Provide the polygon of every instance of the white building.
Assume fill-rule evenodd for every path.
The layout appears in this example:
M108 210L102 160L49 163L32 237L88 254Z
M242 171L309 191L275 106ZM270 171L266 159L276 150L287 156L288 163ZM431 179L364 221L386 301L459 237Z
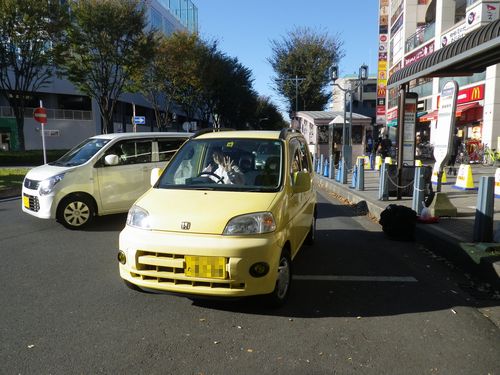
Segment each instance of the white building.
M42 149L40 126L33 118L33 109L39 106L39 101L43 100L43 106L47 109L46 142L47 149L69 149L88 137L100 133L101 126L100 113L97 103L77 90L72 83L67 80L54 78L51 84L46 86L31 98L31 106L25 109L24 133L26 149ZM145 0L147 21L150 27L161 30L168 35L178 30L198 31L198 9L191 0ZM154 129L154 113L151 106L141 94L125 94L120 97L114 117L114 132L132 131L132 103L135 103L136 115L146 116L146 124L142 126L138 125L138 131L146 131ZM0 99L0 150L17 149L18 145L17 127L13 112L9 105L4 99ZM182 111L178 108L173 109L177 116L182 122Z
M487 28L490 24L499 22L500 0L380 0L379 23L379 62L377 82L377 123L388 126L389 133L394 134L393 126L397 125L397 115L398 93L402 84L406 85L408 91L417 93L418 97L416 135L417 139L433 141L433 130L439 126L437 116L440 93L445 83L452 79L459 83L456 117L456 125L458 134L471 149L478 144L486 144L492 148L500 149L498 138L500 134L500 69L496 62L500 62L498 28Z

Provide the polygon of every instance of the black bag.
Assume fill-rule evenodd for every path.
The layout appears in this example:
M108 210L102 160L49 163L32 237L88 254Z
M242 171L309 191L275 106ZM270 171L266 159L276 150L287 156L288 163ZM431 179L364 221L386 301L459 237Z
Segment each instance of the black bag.
M414 240L415 230L417 217L417 213L410 208L402 205L390 204L381 213L379 222L382 226L383 231L389 238L397 240L403 240L410 241Z

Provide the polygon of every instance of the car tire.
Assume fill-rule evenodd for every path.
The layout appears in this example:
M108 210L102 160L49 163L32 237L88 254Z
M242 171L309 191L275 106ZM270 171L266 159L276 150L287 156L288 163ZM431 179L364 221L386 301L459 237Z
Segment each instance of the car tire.
M63 199L58 207L57 214L57 220L64 226L69 229L76 230L85 228L93 221L95 214L94 202L88 197L80 195L75 195Z
M306 245L313 245L315 241L316 235L316 215L314 214L310 228L305 241Z
M288 250L283 249L280 256L277 273L277 277L275 287L272 293L266 296L266 303L269 307L276 308L283 306L286 302L288 298L290 290L292 278L292 267L291 258Z

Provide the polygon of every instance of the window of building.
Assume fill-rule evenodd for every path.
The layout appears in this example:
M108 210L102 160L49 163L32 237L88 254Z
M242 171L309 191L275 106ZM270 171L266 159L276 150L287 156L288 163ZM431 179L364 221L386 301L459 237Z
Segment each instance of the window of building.
M152 7L151 8L151 27L154 29L159 30L163 30L162 21L162 15L157 10Z

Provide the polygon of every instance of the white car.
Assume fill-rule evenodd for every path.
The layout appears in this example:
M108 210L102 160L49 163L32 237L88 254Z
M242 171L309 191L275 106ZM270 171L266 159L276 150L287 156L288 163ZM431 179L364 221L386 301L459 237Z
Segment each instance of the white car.
M142 133L120 133L94 136L84 141L56 161L31 169L24 178L22 193L22 210L31 215L45 219L56 219L69 229L78 229L87 226L95 216L127 212L134 202L138 198L150 188L150 177L152 168L163 168L179 148L192 134L188 133L158 132L144 132Z

